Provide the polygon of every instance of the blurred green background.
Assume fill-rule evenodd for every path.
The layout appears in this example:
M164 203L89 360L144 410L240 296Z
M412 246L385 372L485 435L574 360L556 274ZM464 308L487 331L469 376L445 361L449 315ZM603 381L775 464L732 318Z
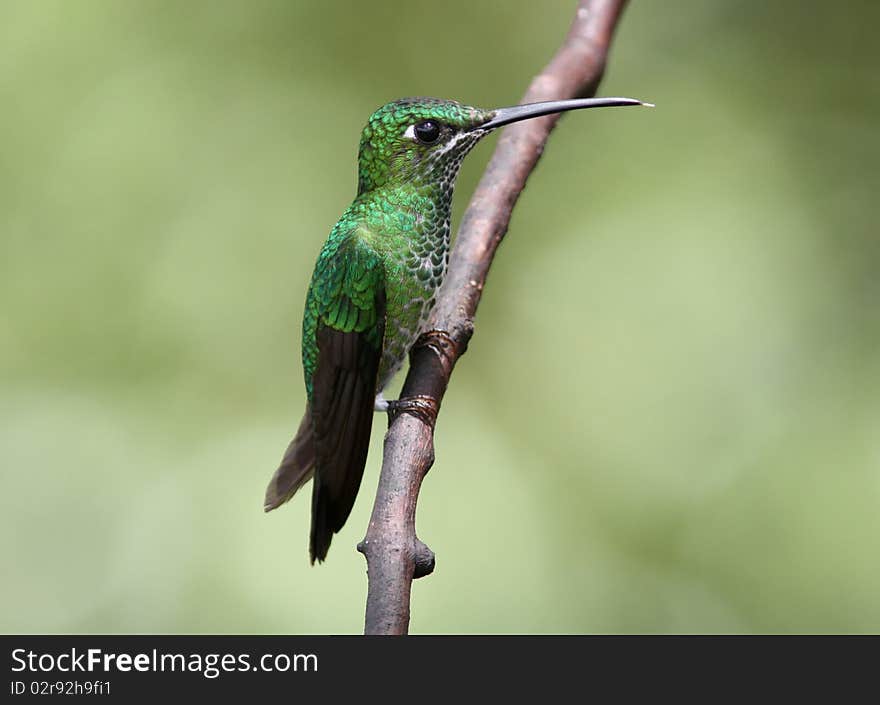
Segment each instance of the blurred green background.
M565 117L523 195L489 280L470 350L457 369L437 429L437 462L422 488L418 534L438 553L436 574L413 585L413 632L860 632L880 630L880 242L878 231L880 93L876 3L690 1L632 3L623 19L601 93L655 100L656 111L595 111ZM269 516L261 512L262 492L304 409L298 333L304 293L319 245L354 193L358 133L373 108L400 95L436 95L487 106L513 104L557 47L573 12L573 2L174 2L19 0L0 9L0 400L2 632L359 632L366 594L365 561L353 548L364 535L378 475L384 420L378 419L362 493L325 566L308 567L308 502L305 496ZM459 216L492 150L493 138L469 156L459 183L456 210Z

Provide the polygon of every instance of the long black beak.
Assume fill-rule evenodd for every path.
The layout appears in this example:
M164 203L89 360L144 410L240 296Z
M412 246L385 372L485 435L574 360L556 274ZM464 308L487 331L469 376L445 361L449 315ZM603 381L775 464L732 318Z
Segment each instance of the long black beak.
M549 101L495 109L493 118L475 128L485 130L497 128L511 123L546 115L573 110L601 107L632 106L639 106L654 107L653 104L630 98L610 97L606 98L595 98Z

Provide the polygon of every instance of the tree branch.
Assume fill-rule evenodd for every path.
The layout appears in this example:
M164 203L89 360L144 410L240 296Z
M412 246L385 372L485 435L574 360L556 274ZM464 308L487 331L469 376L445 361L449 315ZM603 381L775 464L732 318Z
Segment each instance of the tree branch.
M549 135L559 118L556 114L511 125L503 130L495 151L463 217L451 256L450 267L429 322L429 332L422 336L410 352L410 368L400 396L410 402L407 412L390 416L378 490L366 537L357 547L367 557L369 581L365 625L365 634L406 634L409 628L411 580L433 572L435 555L415 535L415 510L421 483L434 461L433 427L455 363L465 351L473 331L473 320L495 252L506 232L513 208L540 156ZM603 75L611 38L627 0L580 0L572 26L559 50L541 74L532 81L521 103L593 96Z

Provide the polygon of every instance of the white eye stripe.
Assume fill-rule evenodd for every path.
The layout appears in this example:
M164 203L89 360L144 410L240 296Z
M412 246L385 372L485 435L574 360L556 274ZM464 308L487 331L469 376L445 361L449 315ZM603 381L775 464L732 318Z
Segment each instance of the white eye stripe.
M412 140L416 140L415 131L415 124L408 126L403 136Z
M461 141L466 138L466 134L459 133L455 135L445 144L435 151L436 156L442 155L451 150Z

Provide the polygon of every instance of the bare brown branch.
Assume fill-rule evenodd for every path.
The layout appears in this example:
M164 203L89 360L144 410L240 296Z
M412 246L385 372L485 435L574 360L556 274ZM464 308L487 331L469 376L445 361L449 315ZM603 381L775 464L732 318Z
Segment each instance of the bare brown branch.
M514 124L504 129L488 166L465 212L451 257L449 270L429 323L430 332L418 340L411 353L410 368L400 397L406 404L403 413L389 416L379 487L366 537L358 548L367 557L369 581L365 625L365 634L406 634L409 628L411 580L431 573L434 567L434 554L415 535L415 510L421 482L434 461L434 422L456 361L465 351L473 331L473 320L495 252L506 232L513 208L560 115L552 115ZM581 0L571 27L563 43L549 64L531 83L521 103L594 96L604 71L609 46L627 0Z

